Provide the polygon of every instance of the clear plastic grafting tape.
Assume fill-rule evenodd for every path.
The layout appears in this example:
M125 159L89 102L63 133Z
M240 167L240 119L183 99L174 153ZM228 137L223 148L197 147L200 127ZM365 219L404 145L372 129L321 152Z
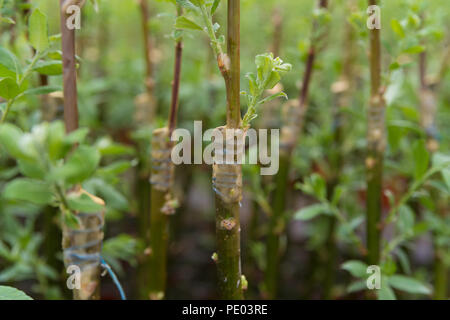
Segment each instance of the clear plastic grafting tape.
M134 101L135 107L134 119L136 123L141 124L149 124L154 118L155 113L156 109L156 101L155 97L147 92L146 92L137 96Z
M295 146L297 142L297 139L300 133L304 119L304 108L300 108L298 100L289 100L283 107L283 125L281 129L280 147L280 151L285 151L292 150Z
M79 223L79 228L72 228L64 223L63 228L63 244L62 242L64 262L67 269L71 266L77 266L81 272L81 288L73 293L81 300L87 300L94 294L99 284L102 242L104 236L103 232L104 220L104 209L100 212L96 213L76 213ZM86 195L96 203L104 206L104 200L94 196L83 190L72 191L78 196Z
M371 104L368 110L368 144L380 151L384 150L386 145L385 124L385 108L383 98L378 96L372 98Z
M217 127L214 136L214 153L213 174L212 181L213 189L223 202L229 204L239 202L242 200L242 160L244 156L246 131L241 129L226 129L226 127ZM218 138L222 136L222 140Z
M163 127L165 128L160 128L153 131L152 141L151 160L152 165L151 168L151 179L150 181L154 188L160 191L165 192L169 191L172 185L174 166L171 157L172 144L169 137L169 131L167 127Z

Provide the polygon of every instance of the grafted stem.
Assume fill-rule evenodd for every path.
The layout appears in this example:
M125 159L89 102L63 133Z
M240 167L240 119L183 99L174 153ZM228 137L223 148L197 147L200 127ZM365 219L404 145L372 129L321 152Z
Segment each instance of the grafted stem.
M63 73L64 93L64 120L67 134L78 128L77 84L76 64L75 53L75 30L71 30L67 28L66 23L67 15L65 10L70 2L64 0L60 0L60 19L62 50ZM82 221L82 228L86 231L81 237L72 232L69 226L63 224L63 234L62 245L65 251L70 252L74 248L88 246L82 254L92 254L100 251L103 237L102 231L93 232L97 227L103 223L103 213L101 213L101 222L99 217L95 215L83 216L79 216L80 221ZM81 278L81 289L73 289L73 298L76 300L96 300L100 299L100 260L97 264L90 268L82 269ZM62 202L61 211L68 210L64 196L64 191L58 188L58 194ZM103 200L92 197L96 201L104 205ZM94 241L98 241L98 245L88 245ZM66 264L72 261L65 258ZM82 190L79 185L75 189Z
M279 274L279 264L280 256L279 247L280 235L282 232L279 227L283 225L286 197L286 185L288 180L290 168L290 159L299 134L302 132L303 116L306 112L310 84L317 52L317 43L312 42L309 50L302 82L296 114L295 128L286 127L282 128L281 143L283 148L280 152L280 168L276 178L276 186L273 197L273 213L270 218L266 247L266 266L264 284L265 285L264 292L267 297L272 299L276 297L278 289L277 286ZM289 141L283 141L283 131L293 133L294 139L289 139ZM318 0L319 7L326 9L328 5L327 0ZM313 34L320 27L315 19L313 22ZM292 138L292 133L288 135ZM317 37L313 39L319 40Z
M169 237L169 215L173 214L175 209L172 205L172 200L171 195L174 176L174 165L170 158L172 143L170 140L171 135L176 126L178 108L183 46L182 40L178 39L175 46L175 50L174 73L172 85L172 99L167 128L156 129L153 133L152 150L152 175L150 225L150 277L148 297L153 300L164 298L166 289L167 273L167 265ZM181 7L177 6L177 12L178 16L182 16L182 11Z
M220 192L216 192L215 196L216 216L216 239L217 251L215 255L218 272L218 284L221 298L234 300L243 299L240 246L240 199L242 196L242 189L237 186L242 183L242 168L240 164L230 164L226 165L214 165L213 170L213 174L215 178L220 178L221 174L232 174L236 179L236 187L232 189L240 194L231 197L225 196ZM228 0L228 34L227 39L228 54L226 57L219 51L218 61L218 65L224 78L226 86L227 104L227 128L239 128L241 123L240 108L240 0ZM225 135L224 131L221 132Z

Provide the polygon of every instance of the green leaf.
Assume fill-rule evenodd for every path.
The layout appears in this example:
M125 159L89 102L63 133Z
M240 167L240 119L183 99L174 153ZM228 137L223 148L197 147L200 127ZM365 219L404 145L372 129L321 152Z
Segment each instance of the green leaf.
M79 146L69 157L67 161L60 167L55 168L51 174L51 179L58 181L59 180L63 180L71 184L79 183L82 182L91 176L96 170L100 160L100 154L96 148L87 146Z
M326 192L326 183L323 177L316 173L314 173L308 178L307 178L305 183L301 185L300 184L300 189L307 194L312 195L316 197L321 200L325 200Z
M412 232L414 227L415 219L414 213L409 206L404 205L399 208L399 217L397 225L396 225L399 230L403 233Z
M89 128L80 128L76 130L71 132L71 133L64 137L64 142L71 145L75 144L79 144L83 142L86 138L89 132Z
M30 156L25 152L21 149L17 142L22 138L23 132L17 127L11 124L6 123L0 126L0 144L6 151L9 155L17 159L26 159L31 160Z
M259 104L263 104L271 101L276 99L280 97L284 97L285 99L289 99L288 98L287 94L283 92L279 92L263 99L264 100L259 101Z
M135 150L131 147L121 144L113 142L110 138L102 138L97 141L96 146L102 155L130 155L134 154Z
M446 184L449 191L450 191L450 156L440 153L434 153L432 162L434 167L444 165L447 163L449 164L447 167L442 170L441 171L442 176Z
M51 60L62 60L62 51L60 50L52 50L47 53L47 57Z
M31 44L38 52L42 52L49 47L48 33L47 16L38 9L35 9L29 18L29 39Z
M399 62L395 61L396 62L391 63L389 67L389 70L392 71L399 69L401 66Z
M343 187L339 185L338 186L337 185L333 191L332 201L331 202L333 206L337 206L339 202L340 201L344 191L344 187Z
M22 160L18 159L20 160L17 160L18 166L20 171L24 176L35 179L44 180L47 173L47 171L38 163L32 161Z
M20 94L20 89L18 85L14 79L7 77L9 78L4 78L0 80L0 97L2 97L8 100L15 98L16 96Z
M400 248L397 248L397 249L395 252L399 260L400 264L402 268L405 273L410 274L411 272L411 268L408 255Z
M8 17L4 17L0 16L0 22L4 22L10 24L16 24L16 22L12 19Z
M71 146L64 143L65 136L66 137L64 124L60 121L55 121L50 124L48 129L47 148L50 159L54 161L58 159L62 159L69 150Z
M176 3L182 7L188 9L197 9L196 7L191 1L187 0L176 0Z
M360 280L352 283L346 288L347 293L351 293L361 291L367 289L367 287L366 280Z
M425 140L421 139L422 140L418 140L414 143L412 153L413 151L414 167L414 178L417 180L423 177L423 176L427 171L429 163L429 154L426 147L426 143Z
M198 7L205 4L205 0L190 0L190 2L191 2L196 6Z
M378 300L396 300L396 297L394 292L391 287L387 284L385 284L383 283L380 289L380 290L377 291L378 295Z
M82 193L83 194L78 194L72 193L67 197L67 201L68 207L72 210L79 212L86 213L96 213L101 211L105 208L104 207L103 205L95 202L94 201L91 197L86 194Z
M66 210L63 215L64 223L67 226L72 229L78 229L80 226L80 221L77 216L70 211L71 210Z
M303 221L310 220L321 214L325 214L329 212L330 210L329 206L326 204L316 204L301 209L294 214L294 219Z
M415 45L413 46L406 48L408 49L403 50L403 53L410 54L417 54L423 52L425 49L425 47L420 45Z
M183 16L177 18L175 24L175 28L182 29L187 29L198 30L202 31L203 30L201 26L200 26L195 22Z
M128 200L118 191L110 184L109 184L102 179L94 178L86 182L83 186L90 192L96 195L98 195L107 203L108 207L113 209L120 210L126 210L129 206Z
M58 85L50 85L46 86L43 86L35 88L29 89L23 92L24 95L42 95L47 94L58 91L62 91L62 87Z
M214 15L221 1L222 0L214 0L213 4L211 8L211 15Z
M403 38L405 37L405 33L403 28L399 21L395 19L392 19L391 22L391 27L396 34L401 38Z
M258 91L257 81L255 75L252 73L248 73L246 76L246 77L249 81L249 88L251 96L256 96L259 94Z
M265 88L263 89L272 89L276 86L275 85L279 83L281 79L279 72L275 71L271 71L266 83L265 84Z
M3 196L8 199L20 200L24 201L28 201L35 204L42 205L51 203L53 196L52 190L50 185L44 182L38 180L34 180L25 178L19 178L7 184L3 192Z
M55 60L52 60L48 61L39 61L32 70L39 72L41 74L50 76L57 75L61 75L63 71L62 65L62 61Z
M33 300L32 298L23 292L15 288L7 286L0 286L0 300Z
M417 280L413 278L401 275L394 275L390 277L389 277L388 281L390 285L396 289L407 292L415 294L424 294L426 295L431 294L431 290L423 284Z
M7 77L16 78L16 74L21 72L19 63L16 56L8 50L2 47L0 47L0 78L3 77Z
M112 163L109 165L98 169L97 173L106 176L110 175L115 176L120 174L128 170L132 165L129 160L128 162L124 160L123 161L119 161Z
M367 271L368 265L363 262L355 260L351 260L342 264L341 268L347 271L352 275L357 278L365 278L367 275Z

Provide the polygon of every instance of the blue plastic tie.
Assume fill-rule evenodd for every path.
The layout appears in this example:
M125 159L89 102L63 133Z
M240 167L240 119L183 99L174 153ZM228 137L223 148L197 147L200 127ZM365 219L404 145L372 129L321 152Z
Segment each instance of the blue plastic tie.
M121 298L121 300L126 300L126 297L123 289L116 275L113 271L111 267L107 264L105 260L101 256L101 265L109 274L114 283L118 290L120 294Z

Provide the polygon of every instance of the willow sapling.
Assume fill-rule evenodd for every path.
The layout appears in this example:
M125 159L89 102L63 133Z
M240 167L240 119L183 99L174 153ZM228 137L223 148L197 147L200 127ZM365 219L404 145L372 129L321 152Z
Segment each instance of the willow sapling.
M172 188L174 177L174 165L171 159L171 153L173 145L170 138L176 126L177 115L178 111L182 56L183 45L181 35L175 38L176 43L175 48L175 59L172 89L172 95L168 123L167 127L154 130L152 140L151 202L150 227L150 285L149 298L153 300L164 298L166 289L167 267L167 252L169 236L169 216L175 213L177 205L177 200L172 197ZM182 15L182 8L177 5L177 12L178 16Z
M427 136L427 140L426 144L428 151L431 155L435 154L439 149L439 141L437 137L436 126L437 100L437 94L444 74L447 67L448 53L444 55L444 59L441 65L441 69L437 77L432 78L427 75L427 51L423 51L419 56L419 77L420 89L419 93L420 107L420 123ZM437 300L443 300L447 299L449 270L445 262L445 246L439 245L436 239L434 245L435 250L434 267L434 298ZM431 197L433 198L435 205L435 209L441 218L445 220L445 213L449 206L444 199L440 199L434 190L430 190ZM435 234L435 239L439 236Z
M248 241L250 242L249 246L254 248L262 233L260 214L263 212L268 216L272 215L269 201L266 200L268 192L263 187L265 184L270 185L270 183L272 176L260 177L253 167L250 172L251 187L250 190L253 195L251 219L249 223ZM278 100L274 100L264 105L261 111L261 116L257 124L261 128L265 129L272 128L278 128L279 126L278 119L280 102ZM280 7L275 7L272 15L273 33L272 42L270 46L273 56L278 57L279 55L282 43L283 23L283 18ZM267 91L266 94L270 95L274 93L273 91L278 91L282 89L281 82L271 90ZM256 256L252 254L248 263L250 266L256 262ZM254 252L254 249L250 249L250 252ZM271 131L268 132L269 136Z
M20 63L13 53L9 52L2 48L12 60L15 67L10 69L6 77L0 81L0 95L7 100L5 109L2 114L2 122L6 122L8 114L12 109L16 101L31 94L41 94L42 108L42 118L48 120L47 112L48 106L52 102L47 94L53 91L59 90L59 86L48 86L48 76L44 73L39 73L39 86L36 88L28 89L25 84L31 79L33 75L39 72L46 72L42 67L53 61L45 60L51 51L52 40L48 38L47 21L46 17L38 8L31 12L29 0L23 2L20 12L23 22L28 25L25 35L31 46L31 51L33 54L31 61L25 68L24 73L21 73ZM55 255L61 250L55 239L61 238L59 227L55 224L56 209L51 207L47 207L44 213L45 235L44 244L46 260L49 265L56 269L61 269L62 265ZM38 41L41 35L44 37L42 41Z
M233 129L238 138L238 144L245 143L245 133L249 126L251 121L257 117L257 107L264 103L286 94L281 93L262 99L264 91L276 85L280 79L280 73L290 70L291 66L270 54L258 55L255 60L257 67L257 74L248 74L250 92L241 92L246 99L248 109L242 120L240 110L240 0L228 0L227 27L227 53L224 53L223 46L225 42L225 36L218 37L217 32L220 27L217 23L213 23L213 16L220 4L220 0L211 1L201 0L194 1L176 1L181 5L190 10L203 21L203 26L185 16L178 18L176 25L181 28L205 31L209 37L213 51L217 60L217 65L225 81L227 103L226 116L226 126L217 128L223 135L227 129ZM213 187L215 191L216 209L216 242L217 250L212 256L217 265L218 273L218 282L220 294L223 299L243 299L243 290L248 284L241 272L240 239L240 204L242 197L242 165L235 161L240 156L235 154L234 164L213 164ZM224 151L229 148L235 148L234 136L231 140L227 135L225 142ZM225 184L224 177L228 178Z
M344 153L342 149L342 144L344 140L344 113L342 109L350 106L352 99L352 91L354 90L355 76L354 64L355 60L355 33L351 24L347 22L345 28L345 36L343 49L344 51L343 59L342 74L339 80L333 84L332 91L335 95L335 101L333 117L333 142L330 160L331 174L327 182L327 196L329 201L333 201L334 194L336 193L336 187L339 185L344 163ZM332 299L333 295L332 288L334 284L336 267L337 247L336 239L337 219L335 216L327 217L329 226L327 238L325 244L326 255L325 262L325 274L323 280L323 299ZM352 3L347 7L351 9Z
M88 214L75 212L79 225L79 229L69 224L64 219L62 244L64 251L64 261L67 267L73 264L79 266L81 270L81 287L73 289L74 300L95 300L100 299L100 258L95 256L100 254L103 235L101 228L103 224L104 216L104 210L99 208L99 213L93 214ZM78 1L64 0L60 0L60 12L63 70L64 94L64 121L67 134L78 129L77 83L75 48L75 29L69 29L66 22L68 18L67 9L70 5L75 4L79 5ZM81 188L81 186L74 186L73 195L79 196L86 194ZM91 199L101 207L104 207L104 203L101 199L88 195ZM65 212L65 205L63 199L61 209Z
M384 117L385 105L381 80L381 53L380 30L376 27L369 30L370 46L369 50L371 91L368 113L367 156L365 162L366 166L367 192L366 205L367 225L366 223L367 234L368 261L369 265L379 265L380 253L380 222L382 207L383 159L384 161L385 139L385 128ZM378 0L369 0L369 6L373 6L378 5Z
M327 0L319 0L319 10L315 19L314 17L311 44L308 54L298 104L293 105L291 109L287 111L287 121L282 128L281 132L280 169L275 178L275 189L272 201L273 213L269 221L269 228L266 243L266 267L264 281L264 294L269 298L275 298L277 294L278 273L280 254L279 249L280 235L283 231L284 225L284 216L286 196L286 190L290 167L290 159L299 135L303 128L304 115L306 114L309 89L316 58L321 49L323 39L326 33L326 25L329 18L326 10L328 5Z
M14 68L9 72L8 76L4 77L0 80L0 96L6 99L6 105L3 110L0 120L0 123L4 123L15 102L26 95L32 93L32 91L27 91L26 82L35 71L37 65L42 58L46 57L50 49L50 41L48 37L47 22L46 16L38 9L35 9L29 18L29 24L28 33L29 41L34 51L34 55L29 63L21 73L21 71L16 58L12 53L8 53L9 57L12 61ZM42 86L38 91L34 90L37 94L48 93L56 90L54 87ZM41 34L45 34L45 38L40 38Z
M149 30L150 13L147 0L139 0L139 6L141 17L141 25L145 66L145 92L136 97L135 101L136 109L134 117L137 123L144 125L152 124L156 113L156 102L154 96L153 64L151 59L152 51L151 36ZM149 248L150 244L149 234L150 226L149 220L150 218L150 199L149 195L151 191L149 183L150 175L149 162L145 153L142 157L136 170L136 187L138 202L138 211L139 233L145 248ZM141 261L138 267L138 285L140 288L140 297L144 299L148 299L148 294L149 276L151 273L149 257L144 251Z

